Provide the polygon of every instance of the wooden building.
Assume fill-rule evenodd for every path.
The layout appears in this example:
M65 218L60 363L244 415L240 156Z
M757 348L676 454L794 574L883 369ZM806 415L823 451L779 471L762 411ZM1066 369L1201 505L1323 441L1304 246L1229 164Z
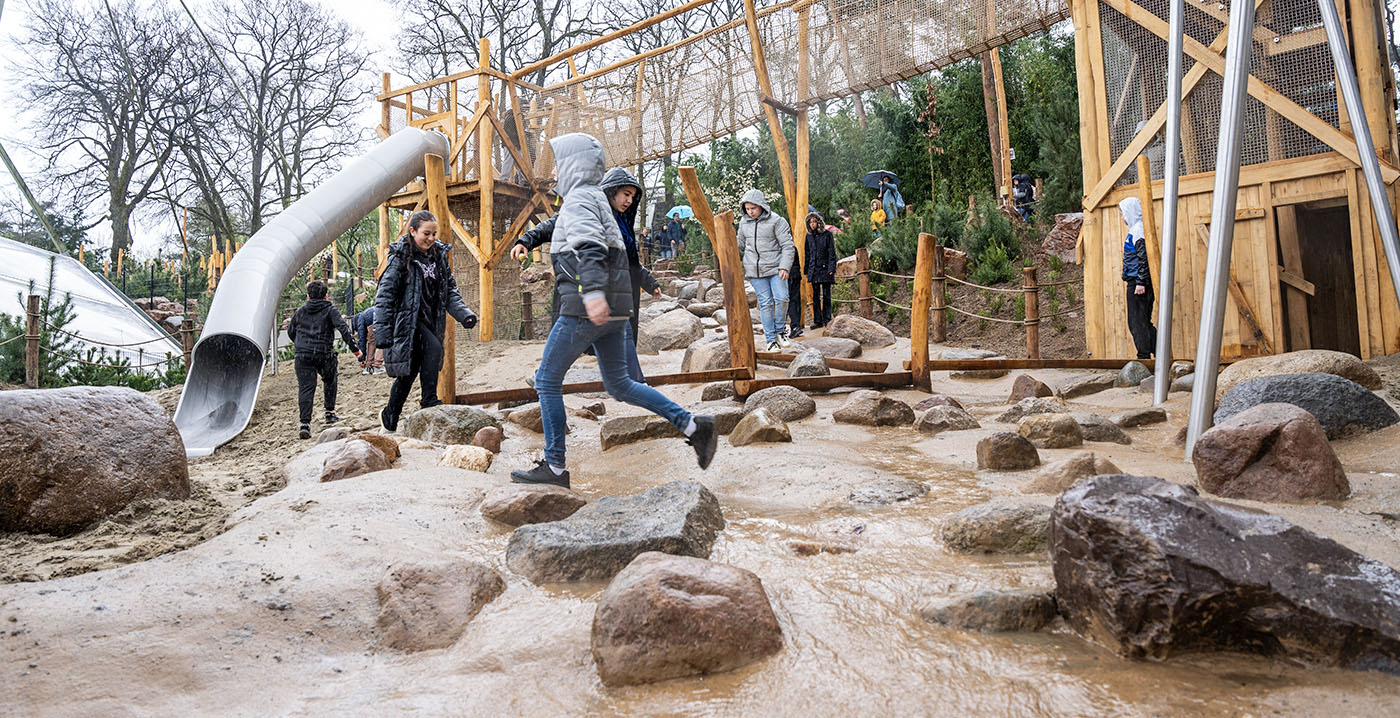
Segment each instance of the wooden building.
M1222 356L1234 358L1309 348L1336 349L1367 357L1400 351L1400 309L1396 300L1315 0L1254 0L1258 5L1241 154L1241 172ZM1078 71L1085 216L1079 244L1085 270L1087 349L1093 357L1133 357L1120 270L1126 231L1116 204L1131 195L1142 199L1154 285L1159 283L1163 185L1168 0L1071 0ZM1186 2L1180 179L1172 353L1177 358L1194 357L1206 263L1228 13L1225 4ZM1375 0L1337 0L1359 78L1362 98L1394 207L1398 169L1394 79L1386 56L1382 6Z

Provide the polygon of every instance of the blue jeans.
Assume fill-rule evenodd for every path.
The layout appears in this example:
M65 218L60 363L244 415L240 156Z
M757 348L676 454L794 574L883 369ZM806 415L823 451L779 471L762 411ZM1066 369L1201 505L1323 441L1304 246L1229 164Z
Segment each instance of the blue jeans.
M770 343L777 341L778 334L786 325L789 296L788 280L781 280L778 273L767 277L749 277L748 281L756 293L760 317L766 341Z
M541 362L535 376L535 389L539 397L545 438L545 457L550 466L566 467L565 439L567 426L561 388L565 374L579 356L591 345L594 349L606 392L618 400L647 409L666 419L679 430L685 430L691 419L691 414L648 385L633 380L629 375L629 352L635 362L635 351L631 345L631 326L626 320L610 321L599 327L584 317L561 316L554 324L545 346Z

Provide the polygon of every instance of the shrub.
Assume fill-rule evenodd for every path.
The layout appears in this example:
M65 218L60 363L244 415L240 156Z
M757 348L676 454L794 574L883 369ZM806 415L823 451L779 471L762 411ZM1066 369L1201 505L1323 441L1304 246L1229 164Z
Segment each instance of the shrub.
M903 217L892 221L881 230L881 238L872 248L873 254L882 270L892 272L907 271L913 269L916 264L920 224L914 217Z
M1017 244L1014 239L1010 220L995 207L992 198L981 198L978 202L970 222L963 229L961 235L961 246L974 264L981 261L983 255L995 242L1002 247L1008 261L1015 259Z
M846 257L854 254L857 248L868 247L875 238L868 221L857 216L852 222L847 225L843 233L835 236L835 240L840 257Z
M1000 241L993 239L987 245L975 267L970 274L970 280L977 284L990 285L1011 281L1015 278L1016 273L1006 248Z

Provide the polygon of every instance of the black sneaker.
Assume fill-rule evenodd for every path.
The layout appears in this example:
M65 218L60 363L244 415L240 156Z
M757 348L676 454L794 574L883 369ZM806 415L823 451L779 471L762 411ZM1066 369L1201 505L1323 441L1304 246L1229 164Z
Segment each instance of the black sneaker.
M794 328L788 335L790 339L799 337L803 336L804 331L800 328Z
M311 430L309 424L304 423L300 425L299 438L304 440L309 439L312 437Z
M561 474L556 475L546 461L538 461L533 469L525 470L513 470L510 475L512 482L528 484L543 484L559 486L565 488L570 488L570 476L567 469Z
M435 397L420 402L420 408L425 409L443 405L443 401Z
M338 423L340 419L334 411L325 411L324 423L328 426Z
M714 424L714 418L710 416L694 416L693 419L696 425L696 429L686 442L695 449L699 466L703 470L708 468L715 454L717 445L717 435Z
M394 432L397 430L398 416L394 414L390 413L389 409L386 405L380 412L381 426L388 432Z

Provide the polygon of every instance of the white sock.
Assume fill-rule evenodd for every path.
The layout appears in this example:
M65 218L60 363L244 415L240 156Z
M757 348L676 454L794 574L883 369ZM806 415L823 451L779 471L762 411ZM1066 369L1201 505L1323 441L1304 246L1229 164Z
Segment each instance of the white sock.
M687 437L691 437L695 431L696 431L697 427L693 417L689 421L687 427L683 430L683 434Z
M550 465L549 467L553 473L557 476L561 476L565 473L566 469L561 467Z

